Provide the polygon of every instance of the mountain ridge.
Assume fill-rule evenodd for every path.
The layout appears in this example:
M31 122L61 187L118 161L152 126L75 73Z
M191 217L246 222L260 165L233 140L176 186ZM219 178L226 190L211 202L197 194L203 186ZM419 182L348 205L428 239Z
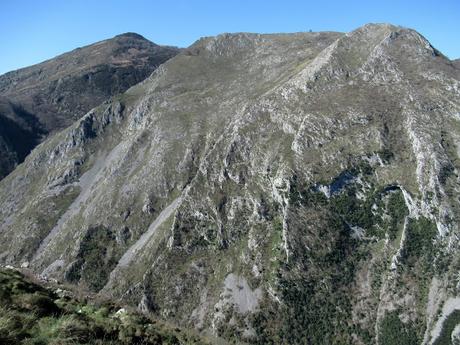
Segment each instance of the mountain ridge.
M131 38L149 42L151 46L161 47L157 44L148 40L143 36L137 33L133 32L126 32L114 36L114 37L106 39L85 45L81 47L77 47L69 51L58 54L55 56L34 64L16 69L6 72L0 75L0 78L6 75L14 75L19 73L24 70L33 69L40 66L50 64L48 63L54 62L57 58L62 59L77 52L106 43L112 41L122 40ZM167 47L175 49L181 49L174 46L164 46L162 47Z

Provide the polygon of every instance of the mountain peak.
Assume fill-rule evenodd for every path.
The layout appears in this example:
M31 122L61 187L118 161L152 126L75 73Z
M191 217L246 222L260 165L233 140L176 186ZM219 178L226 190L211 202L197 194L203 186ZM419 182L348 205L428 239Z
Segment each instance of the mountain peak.
M145 37L137 33L131 32L127 32L114 36L117 37L126 37L139 39L148 40Z
M360 27L354 30L354 31L361 30L396 30L402 27L389 23L367 23Z
M144 42L149 44L152 45L159 46L153 42L152 42L143 36L137 33L131 32L127 32L115 36L111 39L107 40L109 41L111 40L131 42Z

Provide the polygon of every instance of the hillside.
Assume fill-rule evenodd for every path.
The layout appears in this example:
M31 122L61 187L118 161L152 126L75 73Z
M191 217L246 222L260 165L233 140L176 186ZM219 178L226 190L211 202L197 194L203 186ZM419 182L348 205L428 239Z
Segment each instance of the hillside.
M179 52L177 48L159 46L136 34L128 33L113 38L80 48L33 66L10 72L0 76L0 179L9 173L17 164L21 163L30 151L46 137L68 126L87 112L113 95L123 92L133 85L145 79L161 64Z
M159 67L149 78L87 113L83 118L38 146L16 170L0 182L0 263L29 266L33 271L111 296L160 318L233 341L260 344L400 344L441 343L444 320L456 325L455 310L459 310L459 224L460 71L416 31L387 24L370 24L346 34L331 32L283 34L225 34L201 39Z
M85 299L79 299L73 295L72 290L66 290L61 287L42 286L15 270L2 268L0 272L0 344L98 344L103 345L107 344L190 345L194 344L199 345L212 344L187 331L150 319L138 313L120 307L113 303L101 300L96 301Z

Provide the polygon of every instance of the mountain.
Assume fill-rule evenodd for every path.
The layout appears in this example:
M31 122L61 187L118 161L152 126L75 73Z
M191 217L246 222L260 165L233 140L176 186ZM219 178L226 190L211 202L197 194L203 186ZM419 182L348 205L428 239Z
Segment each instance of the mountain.
M120 300L163 319L234 341L258 344L438 344L458 333L460 298L458 279L459 252L459 224L460 71L416 31L387 24L369 24L347 34L331 32L283 34L228 34L203 38L160 66L149 78L87 113L84 117L38 146L17 169L0 182L0 263L28 267L37 273L88 288L97 293Z
M8 174L17 164L22 162L29 152L46 137L68 126L87 112L113 95L123 92L133 85L145 79L161 64L178 53L178 48L157 45L136 34L128 33L72 51L36 65L4 74L0 78L0 179Z

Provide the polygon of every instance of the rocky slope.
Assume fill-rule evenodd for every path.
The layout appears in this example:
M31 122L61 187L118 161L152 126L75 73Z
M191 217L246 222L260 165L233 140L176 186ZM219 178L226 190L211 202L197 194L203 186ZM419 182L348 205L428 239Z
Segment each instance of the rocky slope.
M80 48L39 64L4 74L0 78L0 179L9 173L44 137L68 126L87 112L113 95L120 93L149 76L155 68L179 52L177 48L159 46L136 34L128 33L113 38Z
M81 120L37 147L20 167L0 182L0 262L28 266L38 273L69 281L138 306L140 310L232 340L266 344L402 344L437 343L457 330L442 326L456 324L460 284L458 247L460 118L460 71L415 31L386 24L369 24L347 34L329 32L269 35L227 34L202 39L161 66L148 79L89 112Z

